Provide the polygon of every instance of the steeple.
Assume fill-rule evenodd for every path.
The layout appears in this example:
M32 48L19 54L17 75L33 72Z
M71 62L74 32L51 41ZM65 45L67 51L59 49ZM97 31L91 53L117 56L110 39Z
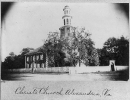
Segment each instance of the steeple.
M70 10L69 6L65 6L63 10L64 12L64 16L62 18L64 22L64 25L71 25L71 22L72 16L70 16Z
M70 14L70 10L69 6L65 6L63 10L64 12L64 16L62 17L64 24L65 25L59 28L60 32L60 38L63 39L70 37L72 37L73 33L72 35L72 30L73 26L72 28L71 23L72 16Z

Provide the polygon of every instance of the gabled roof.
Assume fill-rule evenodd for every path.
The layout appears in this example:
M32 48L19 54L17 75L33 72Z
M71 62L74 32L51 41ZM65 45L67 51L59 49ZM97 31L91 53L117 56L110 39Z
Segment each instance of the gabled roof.
M40 51L42 50L40 49L45 49L43 48L45 47L41 46L37 48L32 51L29 51L31 52L24 54L27 55L32 55L44 53Z

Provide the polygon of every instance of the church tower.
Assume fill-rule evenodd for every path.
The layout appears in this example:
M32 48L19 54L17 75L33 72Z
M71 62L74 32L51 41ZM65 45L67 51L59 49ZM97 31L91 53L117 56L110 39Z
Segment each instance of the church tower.
M72 34L72 30L73 26L72 28L71 23L72 16L70 14L71 8L70 10L69 6L65 6L63 10L64 12L64 16L62 17L64 25L65 26L60 27L59 29L61 34L60 37L62 39L64 39L68 37L71 37L72 36L71 32Z
M64 25L71 25L71 22L72 16L70 16L70 10L69 6L65 6L63 10L64 12L64 16L62 18L64 22Z

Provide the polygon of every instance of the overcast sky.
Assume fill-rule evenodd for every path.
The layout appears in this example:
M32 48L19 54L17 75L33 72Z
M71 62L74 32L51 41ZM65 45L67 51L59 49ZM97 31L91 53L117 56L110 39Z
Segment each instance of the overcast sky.
M123 35L124 37L128 36L128 20L122 10L118 10L114 4L92 3L40 3L42 2L36 3L37 2L33 3L16 3L11 7L9 11L5 17L3 22L2 25L2 60L7 56L8 56L10 52L14 52L15 54L19 54L22 49L28 47L34 48L34 49L42 45L43 44L43 40L47 38L47 34L50 32L59 31L59 28L64 25L63 24L62 16L64 15L63 10L64 6L68 5L69 6L71 10L72 20L72 26L79 27L85 27L87 32L88 31L92 34L91 37L92 39L95 43L95 47L97 48L101 48L103 47L103 43L110 37L117 37L117 38Z

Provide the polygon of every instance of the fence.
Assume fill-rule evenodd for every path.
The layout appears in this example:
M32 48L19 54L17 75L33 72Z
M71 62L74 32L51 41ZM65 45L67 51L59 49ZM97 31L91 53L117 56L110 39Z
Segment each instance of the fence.
M40 73L45 72L52 72L67 73L71 73L69 74L74 73L80 73L95 72L102 72L111 71L111 67L109 66L94 66L80 67L70 67L66 66L68 67L58 67L44 68L36 68L35 72L42 72ZM11 69L8 71L15 72L22 72L25 73L23 72L28 73L32 72L32 68L24 68L22 69ZM115 71L126 70L128 67L129 66L115 66Z
M96 72L106 72L111 71L111 67L109 66L90 66L86 67L73 67L69 68L69 73L72 74L79 73L83 73ZM115 71L119 71L128 69L128 66L115 66Z
M36 67L35 72L55 72L64 73L68 73L69 71L69 67L51 67L49 68L37 68ZM18 72L28 73L32 72L32 68L24 68L20 69L10 69L7 71L13 72L15 72L18 73L16 72L20 73Z
M49 68L40 68L36 69L36 72L56 72L65 73L69 72L69 67L53 67Z

